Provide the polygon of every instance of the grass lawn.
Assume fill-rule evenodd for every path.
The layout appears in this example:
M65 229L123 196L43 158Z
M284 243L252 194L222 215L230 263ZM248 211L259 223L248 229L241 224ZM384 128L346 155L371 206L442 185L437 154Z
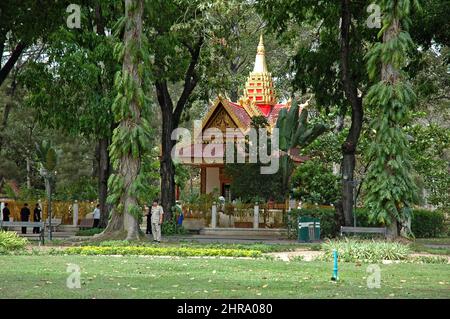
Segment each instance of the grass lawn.
M412 250L419 252L424 252L432 254L445 255L450 255L450 238L430 238L426 239L416 239L411 245Z
M366 282L367 275L365 264L359 266L352 263L340 263L340 281L336 283L329 280L332 272L332 264L321 262L285 262L276 260L258 259L232 259L182 258L91 256L71 256L23 255L21 256L0 256L0 296L11 298L181 298L418 298L450 298L450 266L446 264L397 264L379 265L381 269L381 288L368 289ZM82 284L80 289L70 289L66 288L67 272L67 264L78 264L81 268L81 280Z

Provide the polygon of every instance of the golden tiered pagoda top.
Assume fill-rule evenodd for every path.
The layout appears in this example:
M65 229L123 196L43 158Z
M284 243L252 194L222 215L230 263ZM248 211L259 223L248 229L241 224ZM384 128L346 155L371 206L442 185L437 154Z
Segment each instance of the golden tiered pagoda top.
M277 103L276 96L276 92L273 83L272 76L267 67L264 44L262 34L257 49L254 68L250 73L245 85L245 90L243 96L236 102L231 101L227 98L220 96L215 100L207 113L203 118L202 129L206 129L210 127L216 127L223 130L227 127L238 127L244 132L248 130L251 126L252 117L259 116L264 116L272 129L275 125L280 111L284 108L289 108L291 104L291 99L284 103Z
M261 34L256 56L254 68L250 74L245 85L244 100L248 100L254 104L256 104L263 114L266 116L270 113L271 109L276 103L276 95L271 74L268 70L266 62L265 51L262 34Z

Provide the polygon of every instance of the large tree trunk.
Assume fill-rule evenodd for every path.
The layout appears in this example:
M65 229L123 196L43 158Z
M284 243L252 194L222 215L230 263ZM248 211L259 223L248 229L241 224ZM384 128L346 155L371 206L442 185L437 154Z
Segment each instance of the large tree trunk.
M124 39L125 51L122 70L123 74L129 73L137 87L142 87L142 81L138 69L140 61L135 61L133 50L138 50L141 44L142 30L143 0L125 0L125 6L127 21L125 28ZM140 238L140 231L137 218L132 214L131 209L138 206L138 200L133 188L133 184L139 175L141 166L141 159L140 155L136 158L129 152L121 157L118 171L124 182L124 191L121 199L124 209L124 228L127 232L127 240L135 240ZM130 131L140 122L141 114L139 103L136 97L131 102L129 106L132 116L123 120L119 125L120 129L124 131ZM137 47L130 45L132 42L136 43Z
M119 201L124 210L118 211L116 207L113 211L107 227L104 232L96 237L102 239L111 237L114 238L119 238L126 235L125 240L137 240L142 238L137 216L134 214L139 207L137 195L133 186L140 173L141 165L141 155L135 156L129 151L120 156L117 172L123 182L123 191ZM136 54L135 50L139 50L142 40L142 30L143 0L125 0L125 11L126 21L124 34L123 38L125 50L123 59L122 74L129 74L133 82L135 87L142 87L142 81L138 67L142 61L136 60ZM132 99L129 104L130 116L123 118L118 125L118 129L122 131L130 131L138 125L140 125L141 117L141 112L138 98L134 94Z
M171 138L173 127L173 123L172 112L163 112L162 139L162 147L161 152L162 152L160 165L161 187L161 203L164 210L165 219L171 220L172 216L171 208L175 203L175 168L171 156L171 152L174 142Z
M109 144L109 139L105 138L99 139L98 148L99 152L98 175L98 182L99 200L101 215L100 219L99 226L103 228L107 226L109 214L109 206L107 205L108 187L108 179L110 175L110 163L108 150Z
M381 71L381 81L388 82L394 85L399 81L399 71L392 65L383 63ZM392 38L397 37L400 32L400 27L399 20L394 19L392 23L386 30L383 35L383 42L385 43L391 40ZM388 227L387 232L387 237L390 239L394 239L398 237L400 232L400 228L398 224L396 216L391 216L391 223ZM389 172L389 167L385 169Z
M362 99L358 94L357 88L352 76L349 62L351 57L350 46L350 33L351 16L349 0L342 0L341 42L341 67L342 81L346 98L351 106L351 126L345 141L342 146L342 205L345 221L345 225L350 226L353 222L353 196L355 185L354 181L355 155L359 138L361 132L363 116Z

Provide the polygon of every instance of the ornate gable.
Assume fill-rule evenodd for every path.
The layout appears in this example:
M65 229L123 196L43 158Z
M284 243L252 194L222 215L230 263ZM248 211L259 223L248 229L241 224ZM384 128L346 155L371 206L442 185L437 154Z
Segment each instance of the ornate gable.
M209 128L217 128L224 133L225 133L227 128L238 128L238 126L227 111L223 106L221 103L215 110L209 120L203 128L203 130L205 130Z

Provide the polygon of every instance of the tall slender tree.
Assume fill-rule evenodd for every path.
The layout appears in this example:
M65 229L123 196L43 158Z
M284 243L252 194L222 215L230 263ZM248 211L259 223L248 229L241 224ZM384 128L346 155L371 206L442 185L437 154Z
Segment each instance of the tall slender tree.
M108 200L114 206L111 218L103 235L115 235L120 236L125 231L127 240L135 240L141 237L139 222L142 215L142 210L139 206L138 196L144 187L145 176L142 172L142 159L145 153L149 151L150 137L150 128L145 116L147 104L146 96L142 87L144 74L145 62L147 55L143 33L143 22L144 0L125 0L125 17L120 20L115 34L121 34L123 29L123 43L116 44L115 51L122 62L122 70L116 74L115 82L118 93L113 105L113 113L118 125L114 130L110 154L113 166L116 171L109 179L110 193Z
M370 209L370 217L388 225L388 235L392 238L397 237L402 228L404 235L408 235L410 231L409 222L412 202L416 199L416 186L411 175L412 167L408 152L408 140L403 127L409 120L408 112L415 101L415 94L403 69L408 63L408 52L415 47L408 31L410 11L413 4L418 6L418 2L414 0L384 0L379 2L383 15L383 25L379 34L383 42L376 43L367 54L369 77L380 80L372 85L367 96L368 104L377 110L377 116L372 124L375 135L368 156L376 158L369 167L366 186L368 194L366 201Z

